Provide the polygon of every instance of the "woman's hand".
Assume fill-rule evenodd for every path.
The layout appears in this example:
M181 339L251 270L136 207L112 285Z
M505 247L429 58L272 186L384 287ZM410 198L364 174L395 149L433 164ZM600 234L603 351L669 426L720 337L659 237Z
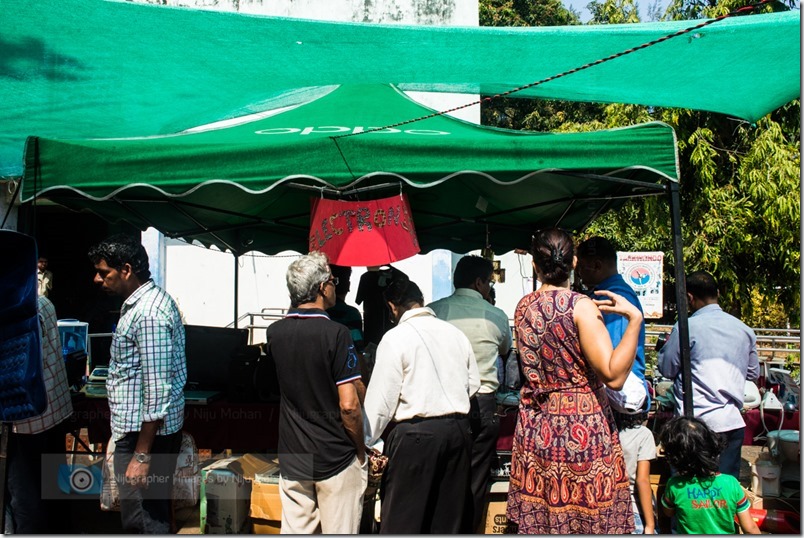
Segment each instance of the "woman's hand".
M594 295L603 295L609 297L609 299L593 299L593 301L598 307L601 312L605 314L618 314L623 316L630 321L642 321L642 314L639 309L622 296L607 290L596 290Z

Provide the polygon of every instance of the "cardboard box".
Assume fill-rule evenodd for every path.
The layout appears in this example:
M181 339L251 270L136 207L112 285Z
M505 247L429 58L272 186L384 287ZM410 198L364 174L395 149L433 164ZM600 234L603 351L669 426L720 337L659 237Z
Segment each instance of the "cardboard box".
M489 501L486 506L486 511L483 519L485 522L484 534L512 534L517 532L515 526L509 526L506 514L507 500L507 496L503 494L489 494Z
M282 509L278 484L253 482L252 486L250 512L254 534L278 534L281 527L281 521Z
M256 519L252 518L252 534L280 534L281 528L281 521L275 521L260 519Z
M238 473L230 469L229 465L235 461L238 457L232 457L214 462L201 470L201 477L200 531L204 534L235 534L240 532L247 519L251 489L251 485Z
M252 489L252 481L255 475L276 465L266 456L247 454L216 461L202 470L200 520L200 531L205 534L233 534L250 531L249 515Z

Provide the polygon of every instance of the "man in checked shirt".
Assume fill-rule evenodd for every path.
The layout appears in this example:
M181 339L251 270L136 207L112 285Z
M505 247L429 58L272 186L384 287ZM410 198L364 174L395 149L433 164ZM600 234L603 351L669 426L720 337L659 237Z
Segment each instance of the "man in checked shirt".
M89 256L96 270L94 281L106 292L123 297L119 320L112 342L107 386L112 435L115 442L114 473L119 488L123 529L125 533L166 534L172 531L171 495L177 456L180 446L185 404L183 391L186 379L185 332L179 312L174 300L151 280L147 253L138 240L124 234L110 237L89 250Z

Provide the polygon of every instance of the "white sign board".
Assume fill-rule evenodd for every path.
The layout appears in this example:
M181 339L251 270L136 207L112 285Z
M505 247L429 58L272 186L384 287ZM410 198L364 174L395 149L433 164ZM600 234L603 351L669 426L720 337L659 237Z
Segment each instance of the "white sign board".
M634 290L640 301L646 319L657 319L663 317L663 252L618 252L618 271L624 279Z

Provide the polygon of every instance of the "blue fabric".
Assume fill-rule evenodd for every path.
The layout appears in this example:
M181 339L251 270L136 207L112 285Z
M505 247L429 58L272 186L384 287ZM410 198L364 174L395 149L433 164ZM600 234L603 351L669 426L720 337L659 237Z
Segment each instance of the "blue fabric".
M41 340L38 313L38 284L36 263L37 259L36 244L32 237L9 230L0 230L0 250L3 254L0 258L0 421L12 421L30 418L40 414L46 409L47 401L43 378Z
M622 276L618 273L602 281L596 286L594 290L607 290L621 295L640 310L644 314L641 304L633 289L626 283ZM637 353L632 366L632 372L645 382L646 398L644 409L650 409L651 399L648 383L645 379L645 370L646 370L644 345L645 341L645 323L643 318L637 345ZM603 314L603 319L612 341L614 348L619 344L627 327L628 322L626 318L617 314Z
M644 314L641 304L632 288L627 284L620 274L615 274L599 283L594 290L607 290L622 296L639 309L640 312ZM619 344L628 324L627 318L617 314L603 314L604 322L609 333L614 347ZM637 354L632 366L632 370L640 379L645 380L645 352L644 348L645 336L645 324L643 319L638 340L637 350ZM605 298L602 296L597 296L594 298Z

